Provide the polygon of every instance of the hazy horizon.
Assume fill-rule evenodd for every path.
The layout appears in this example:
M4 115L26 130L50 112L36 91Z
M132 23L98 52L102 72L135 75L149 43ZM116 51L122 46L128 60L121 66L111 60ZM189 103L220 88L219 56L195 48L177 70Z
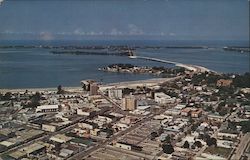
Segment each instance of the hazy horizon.
M4 0L0 6L0 40L41 40L45 41L58 40L198 40L216 40L249 41L249 15L248 0L222 0L218 1L214 0L206 0L202 1L194 0L190 1L178 0L160 0L154 1L144 0L134 1L130 0L126 1L117 1L113 0L101 1L96 0L90 1L81 1L77 0L73 1L66 0L62 1L57 0L49 1L36 0L32 1Z

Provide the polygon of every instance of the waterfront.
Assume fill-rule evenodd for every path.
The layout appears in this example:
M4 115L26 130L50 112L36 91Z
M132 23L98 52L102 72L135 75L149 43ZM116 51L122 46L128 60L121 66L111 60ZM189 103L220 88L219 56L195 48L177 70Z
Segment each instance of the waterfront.
M129 59L128 57L112 56L90 55L58 55L50 53L51 49L37 48L9 48L5 49L1 48L0 53L0 88L26 88L49 87L55 87L60 84L64 86L78 86L80 81L84 79L94 79L105 83L146 79L151 78L155 78L151 75L122 73L110 73L98 71L98 68L106 66L112 63L127 63L139 66L162 66L171 67L171 65L137 59ZM142 56L149 56L178 62L188 64L200 65L219 72L228 73L244 73L249 71L249 53L241 53L234 51L223 51L223 44L215 46L210 44L212 46L208 49L200 48L196 49L188 48L140 48L136 49L136 54ZM155 43L151 43L152 46L163 45L167 44ZM60 43L63 45L67 45L67 43ZM209 45L208 43L204 43L204 45ZM102 43L103 46L108 44ZM145 42L146 45L151 44ZM94 45L95 41L91 43ZM86 45L92 45L90 43Z

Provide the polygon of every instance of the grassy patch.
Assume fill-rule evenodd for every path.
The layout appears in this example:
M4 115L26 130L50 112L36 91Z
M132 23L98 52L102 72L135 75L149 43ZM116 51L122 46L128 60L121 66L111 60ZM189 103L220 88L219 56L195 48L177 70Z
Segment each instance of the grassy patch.
M226 158L228 157L232 149L219 147L209 147L203 152L207 153L211 153L209 154L220 156Z

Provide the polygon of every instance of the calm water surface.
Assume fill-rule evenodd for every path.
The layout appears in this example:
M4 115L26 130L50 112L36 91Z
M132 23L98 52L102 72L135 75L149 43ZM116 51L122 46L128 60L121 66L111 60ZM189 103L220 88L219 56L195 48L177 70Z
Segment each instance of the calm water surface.
M51 54L48 49L36 48L30 49L0 49L0 88L22 88L45 87L55 87L60 84L64 86L79 86L81 80L86 79L95 79L105 83L109 82L113 82L137 80L152 78L152 75L141 75L103 72L98 70L99 67L103 67L113 63L128 63L140 66L162 66L171 67L171 65L141 60L131 59L126 57L112 56L88 55L61 55ZM155 57L184 63L200 65L219 72L230 73L243 73L249 71L249 54L244 53L224 51L221 46L216 46L209 49L172 49L168 48L154 49L138 49L136 53L143 56Z

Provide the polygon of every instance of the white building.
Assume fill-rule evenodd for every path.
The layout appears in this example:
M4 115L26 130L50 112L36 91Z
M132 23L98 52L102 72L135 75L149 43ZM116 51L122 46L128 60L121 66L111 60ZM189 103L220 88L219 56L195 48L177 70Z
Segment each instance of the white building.
M41 106L37 106L36 110L37 114L39 112L58 112L59 110L59 106L57 105L43 105Z
M93 129L93 125L86 123L78 123L78 127L83 128L89 129Z
M121 129L122 131L127 129L128 128L130 127L126 124L121 123L117 123L111 128L116 128L120 131Z
M111 98L122 99L122 89L116 88L111 88L113 89L109 89L108 92L108 96Z
M112 122L112 119L108 117L98 115L97 118L96 118L92 121L97 124L98 124L98 125L101 129L104 124L108 124Z
M218 137L221 138L225 138L223 137L228 138L229 138L233 139L238 137L238 134L233 132L225 131L219 131L217 134Z
M168 115L174 115L172 116L180 115L181 111L176 109L169 109L165 111L165 114Z
M166 94L162 92L157 92L159 93L155 93L154 98L157 103L161 104L165 104L174 103L176 98L172 98L168 95L166 95Z
M127 150L132 150L132 149L131 145L125 143L119 142L118 142L114 145L118 148L121 148Z

